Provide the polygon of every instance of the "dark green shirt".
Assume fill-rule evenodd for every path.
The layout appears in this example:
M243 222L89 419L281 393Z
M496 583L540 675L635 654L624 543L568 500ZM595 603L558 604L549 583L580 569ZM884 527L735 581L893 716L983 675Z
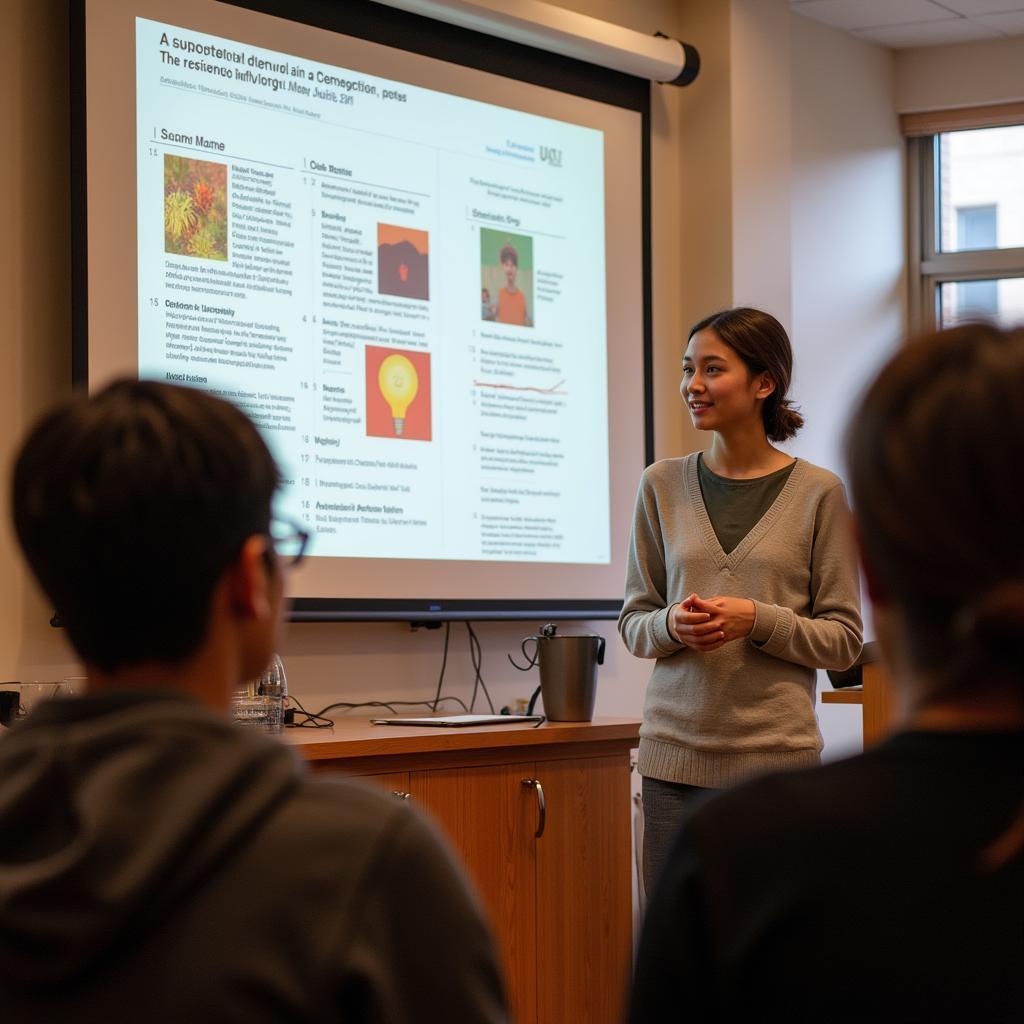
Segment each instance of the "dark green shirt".
M708 470L702 456L698 458L698 473L701 492L707 513L723 551L729 555L762 517L781 492L796 463L762 477L747 479L736 479L720 476Z

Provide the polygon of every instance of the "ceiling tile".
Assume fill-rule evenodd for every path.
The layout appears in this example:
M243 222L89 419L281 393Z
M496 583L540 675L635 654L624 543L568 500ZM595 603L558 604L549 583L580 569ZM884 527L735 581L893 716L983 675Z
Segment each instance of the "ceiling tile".
M929 0L809 0L793 5L793 10L838 28L850 30L933 21L951 18L950 11Z
M998 13L1024 11L1024 0L937 0L941 5L957 13L970 17Z
M997 14L979 16L973 20L1010 35L1024 35L1024 10Z
M1003 38L1004 34L978 21L961 18L902 26L881 27L856 31L855 36L895 49L911 47L975 41L993 38Z

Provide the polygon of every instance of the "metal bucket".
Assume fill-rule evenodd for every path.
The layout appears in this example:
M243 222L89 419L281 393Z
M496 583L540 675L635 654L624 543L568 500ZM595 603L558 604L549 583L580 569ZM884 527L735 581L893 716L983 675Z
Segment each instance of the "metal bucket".
M546 717L552 721L582 722L592 720L596 696L597 667L604 662L605 638L595 635L558 635L554 623L542 627L539 637L535 637L540 675L540 688Z

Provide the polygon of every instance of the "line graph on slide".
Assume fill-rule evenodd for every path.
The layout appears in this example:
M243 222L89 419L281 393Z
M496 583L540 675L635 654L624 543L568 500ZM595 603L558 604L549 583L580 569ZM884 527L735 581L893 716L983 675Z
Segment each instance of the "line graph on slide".
M473 386L478 387L523 392L530 392L548 395L564 395L568 392L562 388L567 379L563 379L549 387L528 386L478 380L473 380Z

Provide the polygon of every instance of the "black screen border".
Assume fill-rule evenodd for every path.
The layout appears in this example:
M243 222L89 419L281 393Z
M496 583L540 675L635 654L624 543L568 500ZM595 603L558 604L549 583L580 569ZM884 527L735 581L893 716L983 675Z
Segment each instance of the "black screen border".
M652 260L651 251L651 82L645 79L515 43L366 0L347 0L343 5L329 0L214 0L220 3L304 24L635 111L641 114L641 131L644 465L654 461ZM457 600L300 598L290 601L290 621L375 621L578 620L617 619L622 600L576 599L525 600L461 599ZM85 0L72 0L70 7L70 63L72 383L75 390L88 387L88 231L87 128Z

